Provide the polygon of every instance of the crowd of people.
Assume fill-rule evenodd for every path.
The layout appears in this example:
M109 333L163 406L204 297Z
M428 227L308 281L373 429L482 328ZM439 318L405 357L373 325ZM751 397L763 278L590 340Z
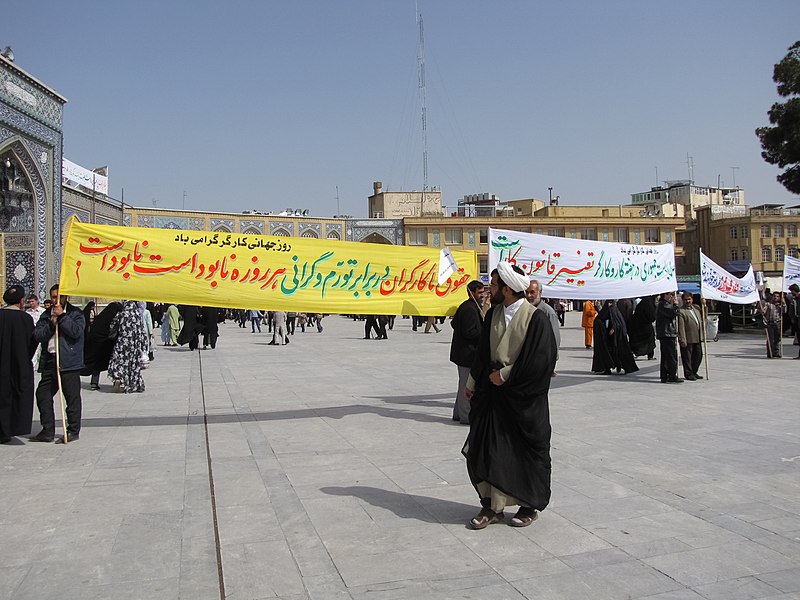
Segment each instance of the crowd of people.
M458 368L458 382L452 419L470 427L462 452L466 458L469 477L479 497L481 510L469 523L474 530L505 522L514 527L527 527L549 503L551 466L548 391L556 371L560 342L559 328L564 323L552 305L541 299L541 284L510 264L501 262L492 273L487 295L482 281L471 281L467 287L467 296L451 320L453 335L449 358ZM655 358L656 341L660 348L660 382L667 384L704 379L699 370L703 362L704 316L691 293L684 291L678 299L674 292L641 298L602 301L585 300L582 304L581 325L584 330L584 347L593 351L591 372L607 375L637 372L636 357ZM767 335L767 357L779 357L786 324L800 346L800 288L792 284L789 295L766 292L758 307ZM506 521L504 508L518 505L517 513ZM678 355L685 375L678 378ZM484 310L487 296L492 308Z
M23 286L15 285L8 288L2 297L4 305L0 311L0 443L9 443L14 436L30 434L34 399L40 415L41 431L28 439L35 442L70 442L79 440L82 414L81 375L90 377L90 389L99 391L101 374L106 371L116 393L141 393L146 389L142 372L155 358L155 327L162 326L162 341L165 346L186 345L193 350L198 348L201 334L204 348L215 349L219 335L218 324L225 316L225 311L217 308L147 303L129 300L112 301L100 310L92 300L82 309L70 303L68 296L59 294L59 285L54 285L49 291L49 297L41 306L36 295L26 295ZM66 435L56 438L53 399L60 389L65 402ZM34 393L34 368L42 375Z

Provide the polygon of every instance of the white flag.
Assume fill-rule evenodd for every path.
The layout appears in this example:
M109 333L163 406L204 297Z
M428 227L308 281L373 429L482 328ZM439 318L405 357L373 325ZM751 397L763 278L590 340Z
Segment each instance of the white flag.
M737 278L712 261L700 251L701 289L702 298L722 301L737 304L750 304L760 301L753 270L751 265L743 278Z
M440 250L440 255L438 275L438 284L443 285L453 273L457 271L458 267L453 257L449 248L445 247Z
M783 285L783 292L789 292L789 286L796 284L800 285L800 259L799 259L786 255L784 256Z

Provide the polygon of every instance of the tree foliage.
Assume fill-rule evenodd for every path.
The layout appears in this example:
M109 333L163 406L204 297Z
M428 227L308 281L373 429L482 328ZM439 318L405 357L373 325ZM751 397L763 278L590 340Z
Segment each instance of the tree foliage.
M790 192L800 194L800 40L789 48L786 56L774 66L773 79L777 85L778 94L782 97L789 98L786 102L776 102L767 113L772 126L755 129L762 147L762 156L768 163L776 165L785 170L776 179Z

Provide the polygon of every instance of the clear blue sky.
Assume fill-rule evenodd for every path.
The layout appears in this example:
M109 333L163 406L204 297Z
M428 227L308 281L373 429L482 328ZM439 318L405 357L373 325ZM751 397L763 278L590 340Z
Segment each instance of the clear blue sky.
M319 217L337 213L336 185L341 213L363 216L375 179L391 190L420 190L423 184L419 89L417 85L418 30L413 0L237 1L212 3L204 1L71 2L30 0L6 3L0 28L0 47L12 45L18 65L65 96L64 156L88 168L109 164L111 195L137 206L180 207L186 190L186 209L237 211L306 208ZM440 187L447 207L466 194L491 192L503 199L547 198L549 185L565 204L628 204L632 193L649 189L658 180L688 178L687 153L694 159L694 179L699 185L736 184L745 189L747 203L800 203L774 180L780 170L762 160L754 128L767 124L767 109L779 99L771 79L773 66L800 37L800 1L786 0L541 2L496 0L420 0L425 29L429 185Z

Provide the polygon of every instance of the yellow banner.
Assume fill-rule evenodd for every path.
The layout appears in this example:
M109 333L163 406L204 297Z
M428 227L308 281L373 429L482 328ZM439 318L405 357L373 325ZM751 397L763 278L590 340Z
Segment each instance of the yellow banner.
M73 219L70 224L61 269L60 292L65 295L127 299L206 306L343 314L452 315L466 296L466 283L478 277L476 255L471 251L452 251L459 269L442 284L438 285L439 249L434 249L302 238L127 227L85 224Z

